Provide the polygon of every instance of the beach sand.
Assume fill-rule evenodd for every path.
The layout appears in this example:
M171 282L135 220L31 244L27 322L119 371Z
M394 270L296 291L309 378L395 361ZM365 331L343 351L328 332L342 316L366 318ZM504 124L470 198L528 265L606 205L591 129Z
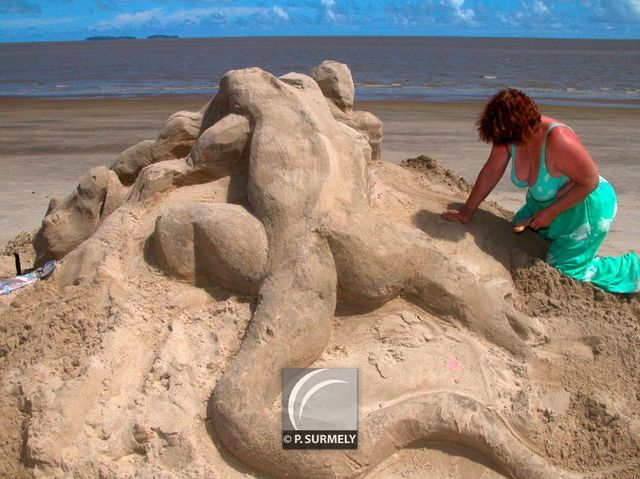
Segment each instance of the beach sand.
M394 454L373 458L368 478L417 477L427 473L434 479L471 477L510 478L492 453L481 454L467 448L480 443L477 435L457 446L416 442L413 431L428 431L433 419L437 439L447 439L452 427L506 439L498 457L539 457L547 472L538 477L560 477L555 468L600 474L603 479L637 478L640 441L637 400L639 303L636 297L614 296L567 278L541 261L544 243L530 231L516 237L498 209L485 204L470 225L448 224L438 215L446 205L463 199L467 192L453 173L429 161L402 167L381 161L368 165L370 202L355 202L357 219L383 226L352 249L342 249L338 228L335 258L352 258L355 283L366 291L366 258L390 246L388 259L427 271L424 305L443 304L425 309L402 294L381 303L352 304L342 299L331 320L331 335L310 368L355 367L359 369L359 429L373 432L377 422L365 420L376 411L401 421L380 435ZM0 384L0 476L15 477L73 475L84 477L168 476L238 478L257 477L244 456L223 443L210 408L213 391L231 363L257 317L255 297L224 291L218 284L179 278L159 264L158 218L171 218L174 207L192 209L195 203L226 203L236 185L225 178L168 190L146 200L127 202L106 218L96 233L68 255L51 278L0 299L0 365L4 371ZM8 240L16 231L36 228L52 195L68 194L91 166L110 164L119 152L142 139L154 138L166 118L177 109L199 110L204 99L150 99L144 100L2 101L3 140L2 231ZM385 122L383 158L395 162L421 154L431 155L472 180L489 150L475 139L472 125L480 105L432 105L369 103L356 106L373 111ZM574 126L597 149L612 154L602 171L617 186L634 180L617 160L635 150L631 135L639 120L628 110L564 109L552 114ZM296 350L273 343L237 371L259 380L249 367L264 368L264 358L309 351L309 340ZM514 308L522 313L519 334L509 329L509 348L492 329ZM350 142L323 136L338 159L366 161ZM440 302L440 288L452 275L436 273L441 265L452 267L460 293ZM450 318L467 308L486 312L497 321L460 323ZM313 323L264 333L277 339L317 332ZM278 125L274 135L285 142L284 158L297 166L298 146ZM359 181L340 177L340 168L333 170L334 199ZM285 304L306 305L290 300L298 276L291 274L285 288L264 289L268 295L287 293ZM403 245L420 240L430 255L418 264ZM413 409L425 392L442 401L442 409ZM169 235L174 245L165 258L189 252L189 244ZM492 199L519 204L504 184ZM518 356L507 351L526 340L531 356ZM620 245L637 233L638 228L625 223ZM251 161L280 161L284 155L265 153ZM635 189L619 187L622 200L631 204ZM264 454L260 470L281 467ZM299 321L299 315L277 312L273 316ZM390 430L398 433L399 443L384 440ZM258 246L241 263L257 258L261 250ZM3 255L7 272L13 258ZM339 200L327 204L341 212ZM310 138L328 131L315 128ZM200 245L197 254L214 250ZM246 389L262 395L265 388ZM393 265L384 272L394 278ZM239 404L257 404L240 398Z
M0 246L21 231L32 231L38 227L51 197L68 195L75 187L79 178L94 166L111 164L120 152L141 140L153 139L168 116L177 110L198 110L208 98L162 98L137 99L0 99L0 129L2 133L0 156ZM474 123L482 105L477 103L452 104L444 103L360 102L355 107L375 113L384 123L382 159L398 163L407 158L425 154L437 159L472 183L488 155L489 146L479 141L474 131ZM637 237L640 230L640 211L635 206L640 199L640 170L635 163L640 146L640 116L637 109L618 108L542 106L542 112L568 124L578 133L603 174L617 191L619 201L618 216L601 250L602 254L620 254L637 248ZM513 211L523 203L524 191L516 189L506 175L489 198Z

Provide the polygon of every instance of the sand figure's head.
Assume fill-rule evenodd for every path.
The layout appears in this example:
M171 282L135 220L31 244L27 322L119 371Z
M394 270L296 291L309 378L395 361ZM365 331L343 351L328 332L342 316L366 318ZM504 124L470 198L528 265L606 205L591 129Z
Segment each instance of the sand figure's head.
M347 65L333 61L328 60L323 62L312 70L310 75L318 84L325 97L339 108L347 112L351 112L353 108L355 90L351 72Z
M94 232L103 217L107 216L121 205L126 191L121 184L116 174L105 167L95 167L80 179L78 186L71 194L62 200L52 199L41 227L34 238L34 245L37 255L36 264L40 264L49 259L60 259L77 246Z

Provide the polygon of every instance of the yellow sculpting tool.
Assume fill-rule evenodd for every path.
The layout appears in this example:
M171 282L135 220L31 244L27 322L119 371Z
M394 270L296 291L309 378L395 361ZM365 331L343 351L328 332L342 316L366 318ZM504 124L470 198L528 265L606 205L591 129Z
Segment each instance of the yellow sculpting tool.
M529 220L525 223L521 224L514 227L514 233L518 234L521 233L529 226L530 220Z

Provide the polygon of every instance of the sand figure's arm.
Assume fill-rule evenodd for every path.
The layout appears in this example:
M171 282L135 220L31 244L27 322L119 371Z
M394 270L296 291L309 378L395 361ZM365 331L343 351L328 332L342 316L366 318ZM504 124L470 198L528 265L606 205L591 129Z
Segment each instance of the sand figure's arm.
M139 201L175 187L214 180L240 171L246 168L246 161L242 161L242 156L248 141L250 133L249 121L245 116L231 114L224 117L202 133L187 158L159 162L144 167L138 176L128 196L127 201Z
M246 116L234 114L229 114L218 121L202 133L186 160L187 164L193 171L206 176L209 180L228 175L242 168L241 159L250 136L250 123Z
M123 184L129 186L133 184L142 169L147 166L154 163L181 158L188 154L196 141L202 117L201 112L189 112L183 111L172 114L163 126L156 140L145 140L127 149L121 153L110 167L118 176Z
M543 334L539 325L512 308L503 306L504 300L497 297L465 268L440 253L419 233L392 223L386 219L373 214L361 215L350 216L348 223L333 222L329 240L334 255L339 276L340 294L345 300L366 306L378 306L399 294L440 317L451 317L495 344L522 357L530 353L526 340L538 340Z

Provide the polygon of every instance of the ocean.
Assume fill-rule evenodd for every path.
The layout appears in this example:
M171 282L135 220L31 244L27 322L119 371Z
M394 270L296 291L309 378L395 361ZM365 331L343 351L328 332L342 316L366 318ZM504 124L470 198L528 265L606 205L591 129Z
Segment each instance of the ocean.
M246 37L236 38L130 40L0 44L0 97L132 97L162 95L208 96L216 92L218 80L229 70L256 65L278 76L291 71L307 72L326 58L346 63L351 69L356 87L356 100L374 100L439 102L484 100L499 88L508 87L520 88L541 102L550 104L640 106L640 41L431 37Z

